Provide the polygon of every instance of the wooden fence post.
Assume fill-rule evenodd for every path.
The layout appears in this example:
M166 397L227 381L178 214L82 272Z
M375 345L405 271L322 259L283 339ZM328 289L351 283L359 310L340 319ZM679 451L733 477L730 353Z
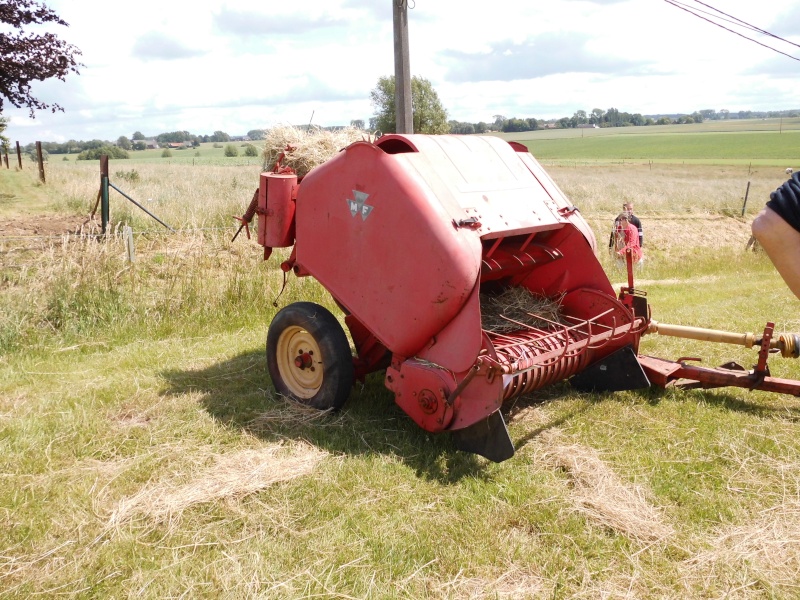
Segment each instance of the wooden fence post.
M23 167L22 165L21 150L19 142L17 140L16 145L16 147L18 163L19 168L21 171Z
M744 217L746 209L746 207L748 199L749 191L751 182L749 180L747 183L746 191L743 204L741 216Z
M39 168L39 176L42 183L46 183L44 165L41 142L37 141L36 146L37 155Z

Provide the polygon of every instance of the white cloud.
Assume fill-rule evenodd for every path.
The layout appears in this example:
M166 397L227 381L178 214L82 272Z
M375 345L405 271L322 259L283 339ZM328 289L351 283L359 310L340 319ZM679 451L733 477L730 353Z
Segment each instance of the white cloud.
M46 3L71 25L48 28L83 51L81 75L33 85L34 96L65 107L65 113L38 113L32 121L27 110L6 108L5 115L12 118L6 134L22 143L76 139L115 139L138 130L148 135L184 129L200 135L222 130L234 135L279 123L294 123L343 124L372 115L368 94L380 76L394 74L392 11L388 0L306 0L301 3L266 3L261 0L143 0L115 5L113 15L100 1L50 0ZM800 63L742 39L663 2L648 0L556 0L532 3L498 0L489 4L465 0L416 0L409 11L411 72L431 80L451 118L463 121L491 121L494 115L545 118L571 116L576 110L613 107L633 113L688 112L703 108L753 110L800 108ZM800 12L794 0L727 0L724 11L797 42ZM785 44L780 48L800 58L800 49ZM760 37L774 46L778 40Z

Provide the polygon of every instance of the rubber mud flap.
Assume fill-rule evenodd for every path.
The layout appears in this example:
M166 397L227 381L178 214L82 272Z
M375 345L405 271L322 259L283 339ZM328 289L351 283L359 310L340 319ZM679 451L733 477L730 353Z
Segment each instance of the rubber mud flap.
M476 454L498 463L513 457L515 450L502 415L498 409L488 417L468 427L453 432L456 446L459 450Z
M600 392L633 390L646 388L650 387L650 382L638 361L637 357L631 346L625 346L601 360L591 365L581 372L573 376L569 381L573 388L583 392Z

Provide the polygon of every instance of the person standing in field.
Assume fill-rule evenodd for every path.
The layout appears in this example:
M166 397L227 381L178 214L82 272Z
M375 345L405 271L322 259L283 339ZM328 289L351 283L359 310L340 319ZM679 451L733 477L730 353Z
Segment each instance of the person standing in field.
M618 261L624 261L628 250L632 252L632 258L634 263L638 263L642 261L643 253L641 248L638 228L631 222L628 214L623 211L615 220L616 228L614 233L615 239L615 248L616 256Z
M790 179L770 194L770 199L751 225L752 234L756 238L791 291L800 299L800 173L793 173Z
M638 232L639 244L640 249L643 248L643 230L641 221L633 212L633 203L629 202L626 202L622 204L623 212L627 217L628 222L636 227ZM609 250L614 249L617 242L615 235L619 229L618 224L619 216L615 219L609 242Z

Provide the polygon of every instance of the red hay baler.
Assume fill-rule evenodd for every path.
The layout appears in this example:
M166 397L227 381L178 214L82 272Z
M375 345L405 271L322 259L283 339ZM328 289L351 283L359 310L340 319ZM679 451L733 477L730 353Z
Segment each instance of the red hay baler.
M785 335L772 339L770 325L760 339L720 340L762 345L759 367L748 373L739 368L705 369L638 355L640 336L655 328L644 292L634 289L629 259L628 284L617 295L597 258L595 237L587 222L523 145L488 136L385 135L374 142L356 141L300 179L280 164L264 174L244 222L258 214L258 238L267 260L275 247L293 247L290 257L280 265L284 273L314 277L329 292L344 315L356 355L338 319L322 306L301 301L280 309L269 326L266 362L277 392L319 409L338 408L347 400L355 380L385 369L385 384L401 408L425 431L453 433L458 448L501 462L515 453L500 410L502 402L567 378L579 390L614 391L686 382L704 387L735 385L799 394L800 382L770 379L765 356L771 347L796 356L800 338ZM495 296L512 287L523 287L536 297L558 301L560 318L556 321L532 314L500 332L482 327L481 296ZM693 337L688 327L667 334ZM702 332L707 340L723 332Z

